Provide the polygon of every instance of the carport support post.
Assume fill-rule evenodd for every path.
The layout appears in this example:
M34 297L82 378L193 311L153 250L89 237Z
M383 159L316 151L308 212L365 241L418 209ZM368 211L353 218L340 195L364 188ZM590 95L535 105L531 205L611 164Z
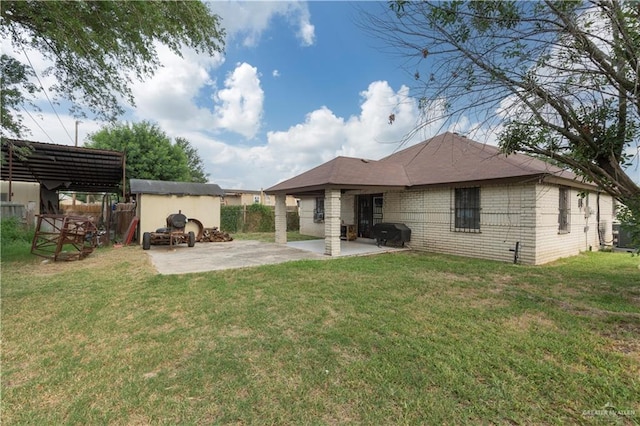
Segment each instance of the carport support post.
M341 210L340 201L341 190L329 189L325 189L325 254L332 256L340 256L340 214Z
M275 199L275 242L279 244L287 244L287 234L286 205L286 194L276 194Z

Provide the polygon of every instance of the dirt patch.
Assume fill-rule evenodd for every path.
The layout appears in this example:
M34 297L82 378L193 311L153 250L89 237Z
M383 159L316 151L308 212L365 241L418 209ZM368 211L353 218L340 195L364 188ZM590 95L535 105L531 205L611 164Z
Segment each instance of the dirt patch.
M32 273L37 276L55 275L64 272L69 272L100 268L112 269L124 262L128 263L130 267L126 275L131 276L137 273L154 274L153 268L149 259L139 246L131 246L123 247L117 246L115 247L107 247L98 249L84 259L72 261L59 261L55 262L48 259L43 259L33 265Z
M640 336L640 323L632 322L621 322L614 324L607 330L601 333L606 338L611 340L611 349L624 354L640 362L640 339L637 337Z
M509 318L503 322L503 326L513 330L526 331L532 329L543 329L558 330L558 328L554 322L548 318L542 313L533 313L527 312L521 315Z

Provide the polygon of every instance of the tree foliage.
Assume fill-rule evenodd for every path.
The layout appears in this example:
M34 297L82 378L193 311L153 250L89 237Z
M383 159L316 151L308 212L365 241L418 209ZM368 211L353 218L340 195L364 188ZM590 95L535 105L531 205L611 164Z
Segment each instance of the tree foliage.
M145 121L140 123L111 125L89 136L89 142L84 145L92 148L116 150L126 153L126 174L127 178L188 182L202 182L202 161L196 151L186 139L180 139L181 143L173 144L171 140L157 125ZM192 163L200 167L194 170L190 168ZM188 149L189 153L185 153L184 146Z
M405 64L416 82L414 90L423 115L414 132L433 122L452 124L464 119L476 120L476 127L498 131L501 148L505 153L522 152L549 159L570 169L599 186L625 204L635 205L640 196L640 188L624 170L637 155L640 123L640 3L613 0L583 1L474 1L414 2L399 0L388 3L387 14L367 16L366 27L384 40L386 46L405 57Z
M16 52L35 49L54 63L47 71L58 82L49 90L73 103L72 113L82 116L82 108L87 108L100 119L111 121L123 112L121 98L133 105L134 101L129 85L135 79L142 80L151 76L160 65L156 49L158 45L165 45L178 56L184 46L212 55L222 50L224 33L218 16L210 12L206 5L199 1L121 1L113 0L91 1L8 1L2 1L0 36L11 41ZM19 107L32 91L33 85L29 79L30 65L16 66L15 60L6 62L3 57L3 77L6 64L13 67L10 80L2 80L3 106L5 99L4 92L8 88L14 91L8 98L12 100L3 111L2 129L19 138L25 129L19 126Z
M187 164L190 171L190 181L195 182L204 183L208 182L208 175L205 171L204 167L204 163L197 150L197 148L193 147L187 139L178 136L175 141L177 146L181 147L187 158Z
M39 88L28 80L33 74L32 70L8 55L2 54L0 57L1 74L0 79L0 118L2 125L0 131L0 135L4 136L13 135L19 135L27 129L23 124L23 118L22 114L18 112L28 101L28 96L38 91Z

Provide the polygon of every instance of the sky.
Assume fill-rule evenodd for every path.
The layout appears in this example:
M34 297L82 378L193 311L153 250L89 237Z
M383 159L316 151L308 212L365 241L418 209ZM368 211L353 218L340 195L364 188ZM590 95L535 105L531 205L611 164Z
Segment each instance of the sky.
M405 137L415 126L418 119L418 105L409 97L412 75L402 68L402 59L381 49L381 40L361 28L362 12L376 13L386 7L386 2L321 2L263 1L241 2L215 1L208 4L212 11L220 16L226 33L225 53L212 57L184 49L182 59L161 46L157 50L163 67L151 78L132 85L136 106L127 106L121 121L131 123L145 120L156 124L171 138L184 137L196 148L203 161L209 181L225 189L259 190L267 188L339 156L349 156L377 160L397 150L448 130L464 132L474 124L463 120L454 128L445 128L443 123L435 122L406 142ZM42 94L38 102L41 112L25 116L24 122L33 132L26 139L43 142L74 145L76 128L80 147L88 135L101 129L106 123L83 118L77 123L63 103L52 106ZM53 81L41 73L49 65L37 52L26 52L45 87ZM487 135L480 142L495 143L495 136ZM640 171L636 170L630 174L640 183ZM2 41L3 52L12 49L6 41ZM395 122L389 123L390 113L395 114ZM12 52L19 58L23 52Z

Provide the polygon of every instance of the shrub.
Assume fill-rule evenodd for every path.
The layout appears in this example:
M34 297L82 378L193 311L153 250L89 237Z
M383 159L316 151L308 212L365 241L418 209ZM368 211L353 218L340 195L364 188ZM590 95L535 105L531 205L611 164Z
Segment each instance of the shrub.
M256 203L251 205L241 206L221 206L221 229L226 232L235 233L242 232L246 233L265 232L275 232L275 211L274 207ZM287 211L287 231L299 231L299 216L297 211Z
M636 203L628 206L620 206L620 210L618 212L617 217L621 224L621 228L625 231L629 233L633 247L635 248L636 254L640 254L640 200Z
M299 231L300 227L300 225L299 214L297 210L293 211L287 211L287 230L290 231Z
M247 206L247 215L244 230L246 232L275 232L275 216L274 209L258 203Z
M34 229L22 224L20 220L14 216L10 218L2 219L0 222L0 243L3 248L8 245L19 243L31 243L34 235Z
M243 206L221 206L221 230L227 232L234 233L239 231L242 227L242 216Z
M3 261L12 260L20 260L30 258L31 244L36 230L32 227L25 226L17 217L2 219L0 222L0 246Z

